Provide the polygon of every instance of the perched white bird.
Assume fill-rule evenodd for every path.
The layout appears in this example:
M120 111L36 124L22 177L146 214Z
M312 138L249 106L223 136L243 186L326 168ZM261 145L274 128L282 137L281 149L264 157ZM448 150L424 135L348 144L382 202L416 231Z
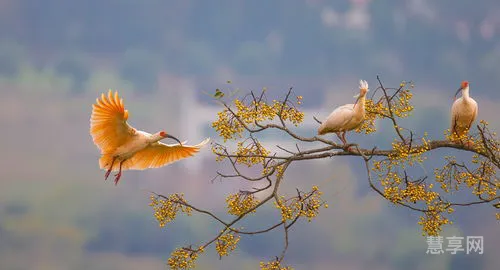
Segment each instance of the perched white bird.
M359 84L360 94L354 97L357 97L355 104L347 104L336 108L320 126L318 130L318 135L322 135L328 133L336 133L340 140L346 145L347 143L345 136L346 132L357 128L364 121L365 115L365 98L368 91L368 84L365 80L360 80Z
M451 109L451 133L459 137L467 133L477 116L478 110L478 105L476 101L469 96L469 84L467 81L463 81L460 88L457 91L455 95L455 99ZM462 92L462 97L456 99L459 92Z
M122 170L142 170L150 168L157 168L194 155L209 141L209 137L196 146L184 145L176 138L163 131L152 134L138 130L130 126L127 121L129 115L127 110L124 109L123 99L119 98L118 92L113 93L109 90L108 95L102 94L101 99L97 99L95 104L93 104L93 108L90 120L90 133L96 146L101 150L101 157L99 163L101 169L106 169L105 180L108 178L111 171L119 171L115 176L115 184L117 184L121 176ZM171 138L180 143L171 145L158 142L165 138Z

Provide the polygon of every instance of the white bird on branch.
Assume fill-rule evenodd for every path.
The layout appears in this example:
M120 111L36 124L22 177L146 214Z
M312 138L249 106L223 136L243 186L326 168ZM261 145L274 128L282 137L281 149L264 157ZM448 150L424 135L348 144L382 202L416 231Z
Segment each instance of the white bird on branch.
M318 135L323 135L329 133L336 133L340 140L347 146L347 142L345 138L345 132L355 129L361 125L365 118L365 101L367 92L369 91L367 82L363 80L360 80L359 85L360 92L358 96L354 96L358 98L354 104L347 104L336 108L327 118L320 126L318 130Z
M475 120L477 116L478 110L478 104L474 99L469 96L469 84L467 81L463 81L460 88L457 91L455 95L455 101L454 102L451 109L451 134L456 136L459 138L465 135L469 130L472 124ZM463 93L461 98L456 99L459 92Z
M119 98L118 92L113 93L109 90L108 95L102 94L101 99L97 99L95 104L93 104L93 108L90 120L90 133L96 146L101 150L101 157L99 160L99 165L101 169L106 169L105 180L107 179L112 171L119 171L115 176L115 185L119 181L123 170L142 170L150 168L157 168L194 155L209 141L209 137L199 144L192 146L181 143L177 138L162 131L152 134L138 130L130 126L127 121L129 115L127 110L124 109L123 99ZM165 138L170 138L176 140L179 144L167 145L159 141Z

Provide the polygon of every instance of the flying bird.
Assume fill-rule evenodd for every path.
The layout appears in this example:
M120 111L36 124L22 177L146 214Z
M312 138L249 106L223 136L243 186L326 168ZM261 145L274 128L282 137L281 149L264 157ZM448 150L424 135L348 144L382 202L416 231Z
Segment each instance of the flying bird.
M360 92L358 96L354 96L358 98L354 104L347 104L336 108L327 118L320 126L318 130L318 135L323 135L329 133L336 133L340 140L346 145L347 143L345 136L346 132L357 128L364 121L365 115L365 101L366 93L369 91L367 82L363 80L360 80L359 85Z
M90 120L90 133L94 143L101 150L101 156L99 160L99 167L106 170L105 181L112 171L119 171L115 176L115 186L120 179L123 170L141 170L161 167L182 159L195 155L202 147L208 143L209 137L197 145L192 146L183 144L175 137L162 131L152 134L136 129L127 123L129 112L125 110L123 100L118 95L118 91L113 94L110 89L107 96L101 93L101 98L96 99L96 103L94 104ZM159 141L166 138L170 138L178 142L178 144L165 144Z
M469 130L472 124L475 120L477 116L478 110L478 104L474 99L469 96L469 84L467 81L463 81L460 87L455 94L455 100L452 106L451 111L451 134L455 134L456 136L460 137L466 134ZM456 98L460 91L463 95L457 99Z
M216 89L216 91L214 95L213 96L218 99L222 98L224 95L224 94L220 89Z

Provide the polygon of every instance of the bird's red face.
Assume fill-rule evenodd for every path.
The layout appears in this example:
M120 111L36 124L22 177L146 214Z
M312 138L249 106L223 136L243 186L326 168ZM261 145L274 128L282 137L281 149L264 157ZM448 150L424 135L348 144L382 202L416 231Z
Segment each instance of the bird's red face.
M179 143L181 145L183 144L175 137L166 133L167 132L161 131L160 130L159 135L163 138L169 138L173 139Z
M468 81L462 81L461 84L461 88L463 89L469 86L469 85Z
M469 86L469 82L467 81L462 81L461 84L460 88L456 91L455 95L455 99L456 101L457 96L461 91L465 89Z

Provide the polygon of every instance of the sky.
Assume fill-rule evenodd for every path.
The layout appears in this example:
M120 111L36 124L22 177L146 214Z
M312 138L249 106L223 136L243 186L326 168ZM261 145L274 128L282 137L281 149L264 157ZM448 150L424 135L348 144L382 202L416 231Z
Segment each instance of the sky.
M228 171L228 166L218 163L208 147L196 157L155 170L125 172L118 186L104 179L104 172L98 168L99 152L88 133L91 105L101 92L116 88L123 97L133 126L151 132L166 129L180 139L196 144L209 135L214 142L222 142L209 127L220 108L208 95L218 88L228 91L239 89L241 94L266 88L270 97L283 97L290 86L302 99L306 114L303 132L315 132L313 117L324 118L337 106L354 101L359 79L367 80L371 88L376 87L378 74L386 85L397 86L403 80L414 82L414 114L404 124L435 139L443 139L443 132L449 125L449 112L455 92L462 80L470 81L472 97L479 103L479 119L487 120L493 130L500 130L499 112L500 6L499 1L359 0L329 1L325 0L219 1L122 1L0 0L0 149L3 154L0 158L0 269L13 270L36 269L165 269L169 254L174 248L208 240L222 228L204 216L181 217L165 228L159 227L148 204L151 190L165 195L182 191L188 200L224 216L226 196L249 184L242 181L211 181L217 171ZM455 224L445 227L442 236L484 236L484 254L428 255L426 240L417 224L418 214L392 205L370 190L360 161L346 157L293 164L289 171L282 191L289 193L318 184L330 206L311 222L301 222L291 231L289 249L284 261L297 269L496 269L500 262L498 224L491 206L483 205L460 209L454 217ZM243 237L233 255L219 260L212 246L198 261L198 269L258 269L259 261L268 261L281 252L283 241L282 231L277 231L261 236ZM349 133L347 138L367 145L389 145L392 139L385 123L378 123L380 131L368 137ZM248 225L258 229L280 218L275 208L266 207L248 221ZM284 138L266 141L270 146L278 142L294 145L293 139ZM435 155L457 154L450 150L442 150ZM432 172L433 164L427 163L425 169Z

